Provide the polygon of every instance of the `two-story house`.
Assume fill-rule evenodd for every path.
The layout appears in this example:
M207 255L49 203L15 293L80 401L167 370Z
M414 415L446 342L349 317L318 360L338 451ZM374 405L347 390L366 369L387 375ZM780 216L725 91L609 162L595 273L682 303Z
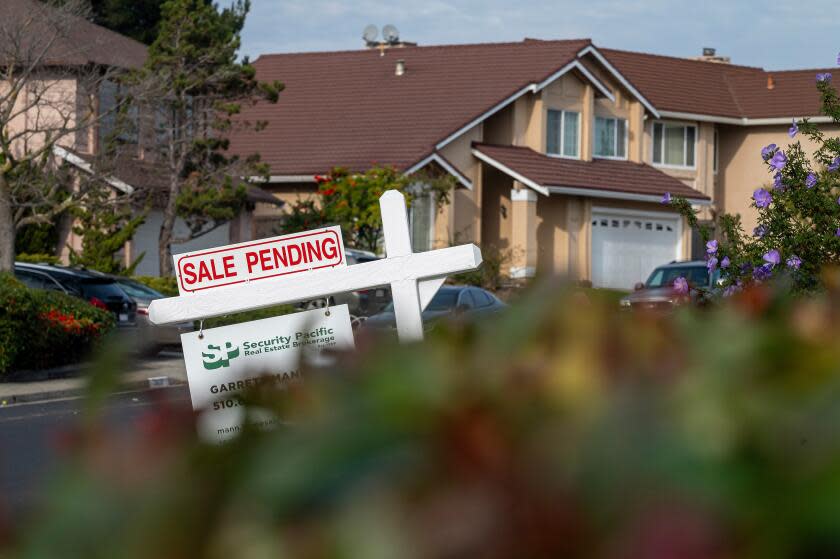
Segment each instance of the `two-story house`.
M51 136L55 163L74 169L74 181L68 188L83 188L81 178L102 181L111 188L115 197L129 196L139 211L147 211L145 221L121 254L128 265L145 252L137 270L138 274L158 275L158 235L163 217L156 192L167 188L167 180L147 149L155 139L153 127L140 117L140 109L133 108L128 112L138 123L133 129L120 132L120 148L116 154L103 155L105 143L116 130L116 106L119 96L117 78L121 73L141 67L146 62L147 46L89 21L75 11L36 0L3 0L0 10L0 65L15 64L19 67L0 78L0 107L3 118L0 124L4 137L11 140L19 150L35 152L45 146L44 137ZM248 203L243 211L229 223L195 239L173 246L174 253L221 245L251 239L250 215L256 201L271 206L279 202L254 185L248 185ZM71 250L81 251L82 240L74 229L74 216L65 213L57 222L57 254L67 263ZM176 236L181 236L189 230L180 218L176 224ZM20 93L8 93L11 87L20 88Z
M314 193L314 177L338 165L361 171L375 163L393 165L409 175L426 168L451 174L458 182L449 204L436 212L431 202L417 201L410 211L415 250L424 250L455 242L473 242L510 252L510 275L517 279L538 274L560 274L606 287L627 288L646 277L655 265L697 255L697 240L681 217L660 202L666 192L688 198L709 221L719 212L741 213L749 231L755 222L749 194L770 181L759 155L761 146L773 142L785 147L791 119L819 115L819 100L814 84L815 71L774 72L734 65L711 55L692 60L597 48L590 40L527 41L510 43L391 48L336 52L262 55L255 63L259 79L284 81L286 88L278 105L259 105L248 110L245 117L269 122L262 134L235 137L233 149L260 152L272 175L266 189L285 201ZM254 235L269 234L278 211L257 206Z

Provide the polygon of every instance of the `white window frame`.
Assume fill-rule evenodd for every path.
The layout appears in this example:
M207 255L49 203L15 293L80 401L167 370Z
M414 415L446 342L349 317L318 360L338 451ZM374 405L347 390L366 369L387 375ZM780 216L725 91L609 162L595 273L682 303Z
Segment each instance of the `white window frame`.
M426 185L417 185L420 187L415 191L416 193L409 208L408 214L409 220L409 229L411 237L411 244L414 251L426 252L433 249L435 241L435 230L437 215L437 211L434 193L429 190ZM429 221L428 242L426 247L419 247L415 245L414 232L414 223L415 219L414 210L419 202L424 199L427 200L430 207L428 209L430 218Z
M545 114L545 121L546 125L544 138L545 140L545 155L552 157L577 160L581 160L581 148L582 126L583 124L581 111L563 109L547 108ZM577 156L572 156L563 154L565 143L565 119L566 113L573 113L577 114L578 125L577 128ZM560 153L554 153L548 152L548 115L550 111L560 112L561 114L560 146L559 147Z
M719 148L720 144L719 131L717 127L715 127L713 133L713 173L716 174L718 173L720 164L720 150Z
M628 119L612 116L605 116L595 115L592 124L592 158L594 159L628 160L629 134L629 124ZM617 131L617 121L624 121L624 156L614 156L600 155L596 154L597 136L596 119L600 118L615 121ZM615 139L614 151L618 153L618 134L616 134Z
M696 124L685 122L656 120L652 122L651 135L651 163L656 167L689 170L696 170L697 160L698 128ZM694 129L694 163L690 165L685 164L681 165L667 164L662 162L658 163L654 160L655 148L655 126L660 123L663 127L661 153L664 161L664 127L667 125L676 126L680 126L687 130L689 127ZM683 160L685 163L687 156L687 133L684 129L683 148L684 146Z

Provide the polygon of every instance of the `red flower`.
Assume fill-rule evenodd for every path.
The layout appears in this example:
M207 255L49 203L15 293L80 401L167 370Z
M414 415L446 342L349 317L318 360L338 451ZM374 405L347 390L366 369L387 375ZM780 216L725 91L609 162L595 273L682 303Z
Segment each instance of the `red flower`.
M323 195L326 196L330 196L334 194L335 193L335 189L333 188L328 188L323 191Z

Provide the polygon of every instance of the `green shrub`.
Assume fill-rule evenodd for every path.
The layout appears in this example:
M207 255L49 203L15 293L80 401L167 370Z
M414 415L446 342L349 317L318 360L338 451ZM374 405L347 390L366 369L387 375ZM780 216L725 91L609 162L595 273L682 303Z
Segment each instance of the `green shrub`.
M766 283L705 310L682 308L667 317L618 312L618 306L579 289L565 293L554 284L532 290L506 312L464 327L440 324L422 344L363 343L334 369L306 375L302 384L244 395L262 417L269 409L289 423L271 430L246 430L227 445L201 445L195 439L193 414L164 402L146 412L134 437L108 427L108 413L77 440L76 453L44 495L43 517L33 518L21 536L21 549L11 557L242 557L243 541L255 557L612 557L797 558L840 557L840 274L821 298L792 300Z
M54 367L78 362L88 354L96 342L114 326L114 319L111 313L99 309L80 299L56 292L28 288L8 274L0 274L0 377L12 371Z
M152 276L132 276L131 279L141 283L167 296L177 296L179 293L177 285L177 279L173 276L166 276L162 277Z
M29 254L22 253L15 256L15 260L18 262L38 264L50 264L57 265L61 263L60 259L54 255L41 253Z
M503 271L506 264L510 263L512 256L512 250L503 251L494 246L482 247L482 262L478 269L471 271L455 275L450 278L451 283L471 285L494 291L501 287L504 275Z

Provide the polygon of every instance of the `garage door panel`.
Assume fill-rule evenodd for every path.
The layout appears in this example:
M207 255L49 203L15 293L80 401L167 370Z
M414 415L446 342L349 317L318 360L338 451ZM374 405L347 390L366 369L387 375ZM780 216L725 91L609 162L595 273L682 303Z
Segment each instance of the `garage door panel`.
M593 209L592 220L592 280L594 286L624 289L631 289L636 282L644 281L654 268L675 259L678 251L679 239L677 228L678 217L662 217L600 213Z

